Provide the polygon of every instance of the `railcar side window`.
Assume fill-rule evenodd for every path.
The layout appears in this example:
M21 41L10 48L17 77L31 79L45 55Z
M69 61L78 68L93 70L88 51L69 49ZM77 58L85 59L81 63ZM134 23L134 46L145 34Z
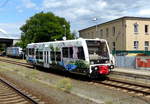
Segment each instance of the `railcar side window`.
M50 56L52 61L55 61L55 52L53 51L52 50L50 54L52 54Z
M72 58L73 58L73 48L71 47L69 47L69 57Z
M31 55L34 55L34 48L32 48L31 51Z
M39 53L37 48L36 53L36 59L39 59Z
M37 50L36 53L36 59L41 59L42 61L43 57L43 52Z
M31 55L31 48L29 48L29 55Z
M63 57L68 58L68 48L67 47L63 47L62 49Z
M77 56L78 54L78 59L83 59L84 61L85 57L83 47L78 47L78 51Z
M61 61L61 52L56 52L56 61Z
M39 58L42 59L43 59L43 52L39 52Z
M29 55L34 55L34 48L29 48Z
M68 58L73 58L73 47L64 47L63 49L62 47L63 57Z

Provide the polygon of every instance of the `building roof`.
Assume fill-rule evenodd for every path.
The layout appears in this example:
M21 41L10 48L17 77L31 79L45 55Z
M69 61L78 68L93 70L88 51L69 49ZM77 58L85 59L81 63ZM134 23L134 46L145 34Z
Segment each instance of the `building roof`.
M120 20L127 19L137 20L138 19L150 20L150 18L146 17L139 17L127 16L123 16L125 17L116 18L118 19L110 20L110 21L99 24L96 25L98 26L109 23ZM97 26L95 25L93 26L91 26L81 30L79 30L79 32L85 30L92 28L95 28Z
M16 39L14 40L20 39L17 37L13 37L9 34L6 34L1 31L0 32L0 38L3 39L14 39L12 40Z

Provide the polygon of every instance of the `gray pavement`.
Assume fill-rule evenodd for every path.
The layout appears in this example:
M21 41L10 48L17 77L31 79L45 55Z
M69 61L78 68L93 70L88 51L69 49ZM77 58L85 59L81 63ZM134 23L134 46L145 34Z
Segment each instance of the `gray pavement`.
M136 74L143 75L150 76L150 70L149 69L145 69L144 71L144 69L140 69L128 68L121 68L117 67L115 68L111 71L123 72Z

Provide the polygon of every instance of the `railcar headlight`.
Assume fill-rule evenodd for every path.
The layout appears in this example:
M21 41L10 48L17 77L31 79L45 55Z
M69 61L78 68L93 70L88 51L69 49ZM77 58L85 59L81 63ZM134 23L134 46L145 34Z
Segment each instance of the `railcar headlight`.
M93 69L97 70L99 68L96 67Z
M110 62L109 61L105 61L106 64Z
M98 67L94 66L92 67L92 71L94 71L98 70Z

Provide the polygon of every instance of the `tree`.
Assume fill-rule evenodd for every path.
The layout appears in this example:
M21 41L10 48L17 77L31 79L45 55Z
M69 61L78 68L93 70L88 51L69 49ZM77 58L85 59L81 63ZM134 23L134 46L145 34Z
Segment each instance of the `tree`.
M58 40L62 40L63 36L65 36L65 34L67 39L72 39L74 38L73 34L70 33L70 26L69 22L66 21L65 18L63 18L56 16L52 13L51 12L43 13L45 12L40 12L29 18L30 19L25 22L27 23L23 25L20 29L22 31L21 36L21 42L20 42L16 44L24 48L25 48L27 44L34 42L34 43L37 42L41 42L54 41L55 39Z

